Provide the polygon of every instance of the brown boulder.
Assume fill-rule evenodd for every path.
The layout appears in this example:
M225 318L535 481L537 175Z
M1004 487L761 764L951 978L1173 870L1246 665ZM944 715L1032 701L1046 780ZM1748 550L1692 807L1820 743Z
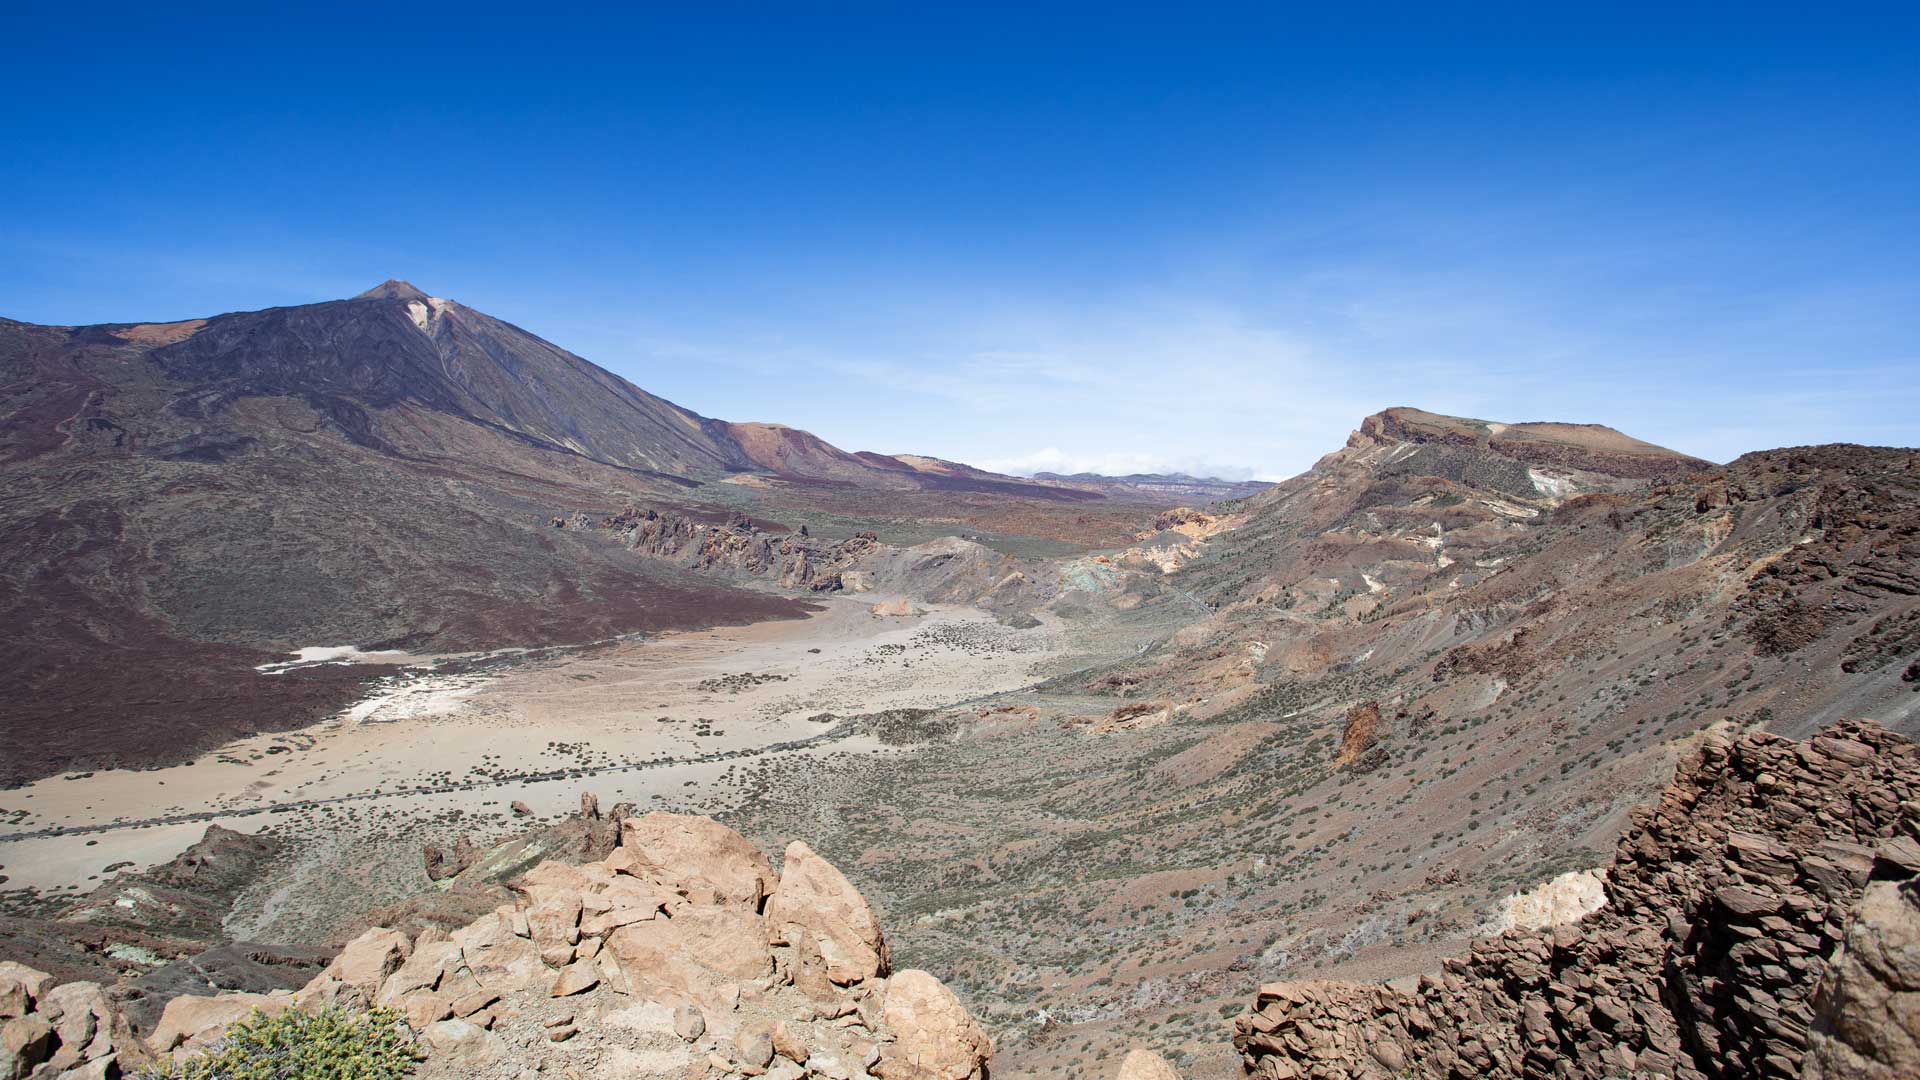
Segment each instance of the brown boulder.
M581 893L574 891L555 891L548 894L527 911L526 915L532 939L543 951L559 947L570 947L579 941L579 921L583 910Z
M1886 881L1870 883L1857 906L1853 920L1827 968L1814 997L1815 1021L1804 1076L1809 1080L1884 1080L1920 1076L1920 877L1901 883Z
M929 973L911 969L895 973L887 982L883 1011L885 1023L895 1033L896 1041L882 1056L874 1071L886 1080L985 1080L992 1051L991 1041L952 992Z
M462 1019L449 1019L430 1024L421 1033L421 1042L432 1057L470 1066L489 1064L501 1058L506 1053L506 1045L500 1037L477 1025Z
M620 869L635 876L646 877L680 893L696 904L732 904L758 911L763 899L774 889L777 880L765 855L737 832L706 817L656 811L622 822Z
M551 997L563 997L581 993L599 984L600 977L594 964L589 960L580 960L572 963L563 968L555 979L550 991Z
M373 999L374 1004L384 1007L396 1007L405 996L417 991L437 989L449 971L463 965L461 946L453 942L424 939L416 945L405 962L386 979Z
M0 1028L0 1077L4 1080L21 1080L51 1056L55 1045L54 1027L40 1018L16 1017L6 1021Z
M685 1041L692 1042L697 1040L706 1032L706 1022L703 1014L697 1006L690 1002L683 1002L673 1012L673 1026L676 1034Z
M681 947L689 958L708 970L735 980L757 978L767 974L773 969L773 958L766 939L765 924L759 917L738 908L686 908L679 915L663 924L658 920L652 925L670 925L677 932Z
M497 911L451 934L451 941L459 946L464 963L480 985L488 990L505 993L525 988L544 976L545 968L540 959L538 946L529 938L516 933L515 917Z
M0 1019L23 1016L34 1010L37 1002L54 984L53 975L13 961L0 961Z
M721 988L768 974L774 965L761 918L740 907L688 907L673 919L655 919L618 928L607 938L603 951L613 957L631 995L666 1000L678 996L710 1001Z
M887 947L876 917L862 896L836 868L815 853L806 843L796 840L788 846L779 883L767 905L766 919L771 942L793 945L804 940L807 947L818 951L830 980L843 986L887 972ZM805 935L793 933L795 926L805 930Z
M113 1052L116 1035L126 1037L126 1031L115 1032L116 1023L125 1025L98 983L82 981L62 984L47 990L38 1003L38 1016L54 1025L57 1048L50 1061L54 1069L70 1069L88 1059L105 1056Z
M323 973L358 989L366 1001L371 1002L388 976L400 968L412 951L410 940L399 931L376 926L352 940L328 966Z
M1122 1062L1116 1080L1181 1080L1180 1074L1165 1058L1153 1051L1143 1048L1137 1048L1130 1051Z
M773 1060L775 1051L769 1031L763 1027L754 1027L742 1031L736 1038L736 1046L741 1062L750 1068L757 1070L765 1070Z
M168 1003L154 1032L148 1036L147 1043L157 1053L164 1054L178 1047L194 1048L218 1038L231 1025L247 1018L257 1010L266 1015L276 1015L292 1006L292 996L283 994L268 995L229 993L216 996L181 995Z

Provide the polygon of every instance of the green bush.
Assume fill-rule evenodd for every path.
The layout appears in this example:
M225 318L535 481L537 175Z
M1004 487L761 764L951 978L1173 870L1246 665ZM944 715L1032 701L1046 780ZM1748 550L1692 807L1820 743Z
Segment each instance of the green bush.
M257 1012L233 1026L206 1054L145 1074L145 1080L399 1080L412 1074L417 1063L424 1057L399 1013L382 1008L360 1013L331 1007L313 1013L293 1009L273 1017Z

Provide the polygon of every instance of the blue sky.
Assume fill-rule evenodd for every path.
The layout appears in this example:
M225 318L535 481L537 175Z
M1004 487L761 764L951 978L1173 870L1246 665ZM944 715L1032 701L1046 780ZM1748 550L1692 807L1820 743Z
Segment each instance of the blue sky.
M801 425L847 448L928 453L1001 468L1173 469L1279 478L1337 446L1364 414L1395 403L1500 420L1590 420L1719 461L1758 447L1825 441L1920 443L1920 16L1898 7L1622 6L1543 14L1540 5L1145 8L977 5L930 14L901 4L782 15L765 6L557 17L545 26L426 8L259 15L259 11L10 15L0 42L0 110L11 159L0 165L0 315L52 323L174 318L339 297L394 276L516 322L700 413Z

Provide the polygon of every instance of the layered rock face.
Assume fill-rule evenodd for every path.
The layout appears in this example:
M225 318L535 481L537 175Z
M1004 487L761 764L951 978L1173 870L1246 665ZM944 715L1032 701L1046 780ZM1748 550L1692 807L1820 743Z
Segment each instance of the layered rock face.
M1408 992L1383 986L1317 982L1278 982L1261 987L1254 1011L1236 1020L1234 1041L1252 1075L1266 1078L1543 1077L1871 1077L1920 1076L1920 781L1920 747L1870 723L1838 725L1803 743L1755 732L1732 741L1709 733L1655 806L1639 809L1606 877L1607 907L1579 922L1482 941Z
M783 874L738 833L703 817L655 813L622 821L620 842L604 860L575 865L544 861L517 881L518 899L451 933L431 927L414 937L380 926L353 939L320 975L296 992L175 997L143 1040L95 983L54 984L52 977L16 964L0 965L0 1017L7 1018L0 1076L72 1079L119 1076L163 1057L184 1058L211 1047L236 1020L298 1008L379 1006L401 1013L428 1053L421 1077L519 1077L527 1069L593 1080L751 1074L793 1080L812 1074L839 1080L984 1080L993 1046L956 997L932 975L918 971L889 972L887 944L868 904L840 873L801 842L787 849Z

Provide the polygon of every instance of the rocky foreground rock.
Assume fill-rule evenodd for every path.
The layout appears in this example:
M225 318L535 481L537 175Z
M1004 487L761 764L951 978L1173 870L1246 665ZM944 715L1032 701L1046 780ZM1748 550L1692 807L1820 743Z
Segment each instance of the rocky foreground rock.
M1920 746L1868 723L1841 724L1801 743L1757 731L1732 740L1709 733L1655 806L1639 808L1606 876L1607 906L1579 922L1482 941L1410 990L1317 980L1261 986L1254 1010L1236 1021L1234 1041L1252 1075L1270 1080L1414 1077L1790 1077L1887 1079L1920 1077Z
M1756 731L1734 738L1709 731L1656 805L1639 809L1605 876L1606 906L1578 921L1483 940L1411 989L1319 981L1268 983L1233 1035L1249 1073L1268 1080L1504 1077L1804 1077L1810 1080L1895 1080L1920 1076L1920 745L1862 721L1839 725L1803 743ZM787 847L780 870L741 834L703 817L656 813L616 819L619 840L597 861L541 861L515 880L516 899L461 927L408 933L380 926L359 935L298 991L175 996L149 1030L94 982L65 982L20 963L0 962L0 1080L105 1080L207 1051L233 1023L257 1012L378 1006L399 1012L428 1054L421 1077L593 1079L767 1077L783 1080L986 1080L994 1046L957 997L926 971L891 971L888 944L871 908L843 874L801 841ZM1119 1080L1178 1080L1169 1062L1141 1048L1120 1063Z
M54 983L54 977L16 963L0 963L0 1079L102 1080L205 1051L237 1020L293 1009L386 1007L401 1012L427 1052L421 1077L565 1076L586 1080L656 1077L761 1076L785 1080L814 1076L843 1080L984 1080L993 1049L987 1035L940 980L920 970L890 971L885 939L870 907L842 874L800 841L787 848L782 872L737 832L703 817L653 813L621 822L620 842L605 859L579 864L543 861L517 881L518 899L451 933L431 927L414 936L379 926L352 940L319 975L297 991L176 996L143 1038L95 982Z

